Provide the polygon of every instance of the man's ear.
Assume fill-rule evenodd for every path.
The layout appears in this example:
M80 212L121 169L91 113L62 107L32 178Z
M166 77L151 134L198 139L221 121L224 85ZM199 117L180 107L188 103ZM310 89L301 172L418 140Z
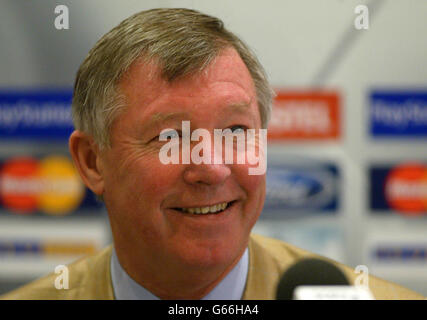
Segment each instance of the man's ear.
M98 148L92 137L79 130L75 130L71 135L69 139L69 149L75 165L85 185L97 195L102 195L104 191L104 183L100 158L100 153Z

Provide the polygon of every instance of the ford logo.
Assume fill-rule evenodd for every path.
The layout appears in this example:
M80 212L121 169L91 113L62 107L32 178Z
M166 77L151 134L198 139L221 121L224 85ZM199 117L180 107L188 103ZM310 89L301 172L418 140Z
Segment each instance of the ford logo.
M329 204L336 197L337 185L336 187L337 178L336 174L325 168L289 169L285 168L273 168L268 168L267 175L266 197L265 208L268 209L321 209Z

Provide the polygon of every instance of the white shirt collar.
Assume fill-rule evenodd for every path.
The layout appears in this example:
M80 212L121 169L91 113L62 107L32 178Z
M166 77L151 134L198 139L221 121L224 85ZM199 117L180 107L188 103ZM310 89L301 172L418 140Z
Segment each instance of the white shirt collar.
M239 300L242 298L245 287L248 271L248 266L249 260L248 253L248 249L246 249L240 260L236 265L216 287L205 296L202 300ZM115 298L118 300L159 300L159 298L137 283L127 274L120 264L113 245L113 249L110 264L111 262L111 274L112 282Z

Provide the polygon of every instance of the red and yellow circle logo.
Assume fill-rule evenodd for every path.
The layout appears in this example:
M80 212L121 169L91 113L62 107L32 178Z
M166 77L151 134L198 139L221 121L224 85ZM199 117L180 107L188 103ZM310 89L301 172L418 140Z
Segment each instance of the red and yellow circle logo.
M25 214L30 213L37 209L38 199L38 193L40 189L38 174L38 164L36 160L29 158L21 158L7 161L2 168L0 189L1 199L6 208L19 213Z
M425 165L416 163L409 163L398 166L391 171L386 179L385 190L385 195L390 207L398 211L407 215L416 216L427 213L427 168Z
M67 157L61 156L50 156L38 161L31 158L20 158L12 159L4 163L1 173L0 182L0 195L3 205L8 209L16 213L27 214L33 213L37 209L51 215L64 215L76 209L80 204L84 197L85 189L81 181L79 176L72 163Z

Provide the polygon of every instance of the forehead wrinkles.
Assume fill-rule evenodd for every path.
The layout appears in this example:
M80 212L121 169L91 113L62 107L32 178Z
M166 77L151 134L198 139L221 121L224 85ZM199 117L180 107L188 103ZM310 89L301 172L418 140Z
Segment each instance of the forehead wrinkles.
M232 47L224 50L217 56L213 60L209 65L200 72L188 75L178 80L170 85L187 85L191 84L194 86L207 86L213 82L230 82L240 86L247 92L251 92L255 93L255 87L251 76L246 66L237 52Z
M190 73L186 73L177 77L170 81L163 74L162 63L157 58L153 57L142 56L133 63L120 81L121 88L125 88L131 86L137 86L140 91L144 91L145 95L150 95L153 88L157 89L192 85L196 86L209 83L211 81L221 80L224 81L238 81L243 84L246 90L254 89L253 81L248 69L238 53L234 48L225 48L217 55L210 62L207 66L203 66L203 68Z
M212 83L219 82L229 82L242 88L248 94L251 101L256 98L256 94L252 78L244 63L237 52L233 49L225 49L205 68L202 71L176 78L171 83L162 76L162 70L159 62L154 59L139 58L129 69L119 83L122 93L124 93L126 106L134 105L139 108L148 106L161 95L169 95L168 91L175 94L182 91L188 96L192 97L192 92L188 93L188 88L193 88L193 91L201 92L202 87L209 87Z
M118 86L125 95L127 104L130 104L136 102L139 104L147 104L157 96L160 94L161 88L167 84L165 80L161 78L160 69L157 63L153 60L147 61L142 58L140 58L133 64L131 66L120 81Z
M167 96L170 94L176 94L176 90L181 91L181 88L184 92L190 88L194 88L194 90L209 83L208 78L208 73L207 69L202 72L177 78L170 82L162 76L160 67L158 63L154 61L147 62L141 59L137 63L133 64L123 79L119 82L120 91L124 94L126 106L135 105L139 107L149 106L154 101L161 96Z

